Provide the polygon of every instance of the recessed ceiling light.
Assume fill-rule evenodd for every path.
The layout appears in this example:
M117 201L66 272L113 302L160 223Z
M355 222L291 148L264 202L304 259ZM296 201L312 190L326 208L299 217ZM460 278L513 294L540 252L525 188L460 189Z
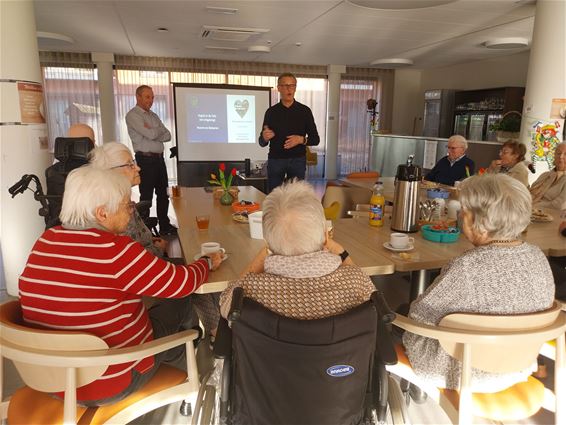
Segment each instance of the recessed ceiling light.
M372 61L369 65L377 65L381 68L386 68L391 69L396 68L400 68L408 66L413 65L413 61L411 59L397 58L387 58L385 59L380 59Z
M212 13L222 14L233 15L237 13L239 9L234 8L222 7L207 6L206 8L207 12Z
M62 42L63 44L67 43L72 44L74 43L74 39L68 36L62 34L50 32L37 31L36 33L36 37L41 41L52 42Z
M236 47L220 46L218 46L206 45L205 48L211 50L218 50L231 51L235 51L240 50Z
M271 49L269 46L257 45L253 45L248 47L248 52L268 53L272 52L271 51Z
M394 10L417 9L437 6L452 3L458 0L382 0L346 0L350 3L356 6L372 9L387 9Z
M529 45L529 41L527 38L517 37L509 37L505 38L496 38L486 41L482 43L484 47L492 49L514 49L527 47Z
M164 33L169 32L169 29L164 27L160 27L155 30L158 32Z

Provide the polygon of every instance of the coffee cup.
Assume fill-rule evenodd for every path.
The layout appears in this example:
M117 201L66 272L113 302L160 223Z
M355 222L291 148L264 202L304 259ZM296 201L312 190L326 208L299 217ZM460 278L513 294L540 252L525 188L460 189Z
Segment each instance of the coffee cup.
M220 251L224 256L225 252L225 249L221 247L220 243L216 242L206 242L202 244L201 245L201 255L208 255L206 254L214 253Z
M403 233L392 233L390 236L390 246L396 249L404 249L409 247L414 242L414 238L410 237L407 235Z

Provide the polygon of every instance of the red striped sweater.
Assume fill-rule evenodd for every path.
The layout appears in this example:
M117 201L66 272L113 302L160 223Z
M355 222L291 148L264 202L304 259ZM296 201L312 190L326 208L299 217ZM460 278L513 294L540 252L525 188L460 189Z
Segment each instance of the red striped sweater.
M164 298L186 297L208 279L208 266L205 260L200 260L188 266L177 266L156 257L145 250L142 246L126 236L118 236L101 230L91 229L81 231L64 229L59 226L45 231L35 244L19 281L19 290L24 319L30 324L53 329L72 330L82 330L100 337L111 347L135 346L153 339L151 324L146 310L142 302L142 295ZM116 395L127 387L131 380L131 368L143 373L153 366L153 356L137 362L110 366L99 380L79 388L77 396L79 400L95 400Z

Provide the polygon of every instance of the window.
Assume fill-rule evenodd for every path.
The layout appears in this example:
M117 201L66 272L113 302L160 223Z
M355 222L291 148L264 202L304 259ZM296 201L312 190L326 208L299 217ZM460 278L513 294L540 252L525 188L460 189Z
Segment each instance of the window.
M47 66L42 68L46 116L49 134L49 150L53 152L55 137L65 137L70 126L77 123L84 123L93 128L98 144L102 139L102 133L100 123L100 111L98 87L98 77L96 68L58 67Z

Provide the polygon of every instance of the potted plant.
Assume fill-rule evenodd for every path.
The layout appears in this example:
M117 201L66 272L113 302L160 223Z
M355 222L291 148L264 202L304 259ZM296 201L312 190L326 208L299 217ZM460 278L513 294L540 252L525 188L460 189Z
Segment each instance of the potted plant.
M521 113L514 111L509 111L499 120L490 125L489 130L491 131L495 131L498 142L504 142L510 140L518 141L519 139L521 124Z

